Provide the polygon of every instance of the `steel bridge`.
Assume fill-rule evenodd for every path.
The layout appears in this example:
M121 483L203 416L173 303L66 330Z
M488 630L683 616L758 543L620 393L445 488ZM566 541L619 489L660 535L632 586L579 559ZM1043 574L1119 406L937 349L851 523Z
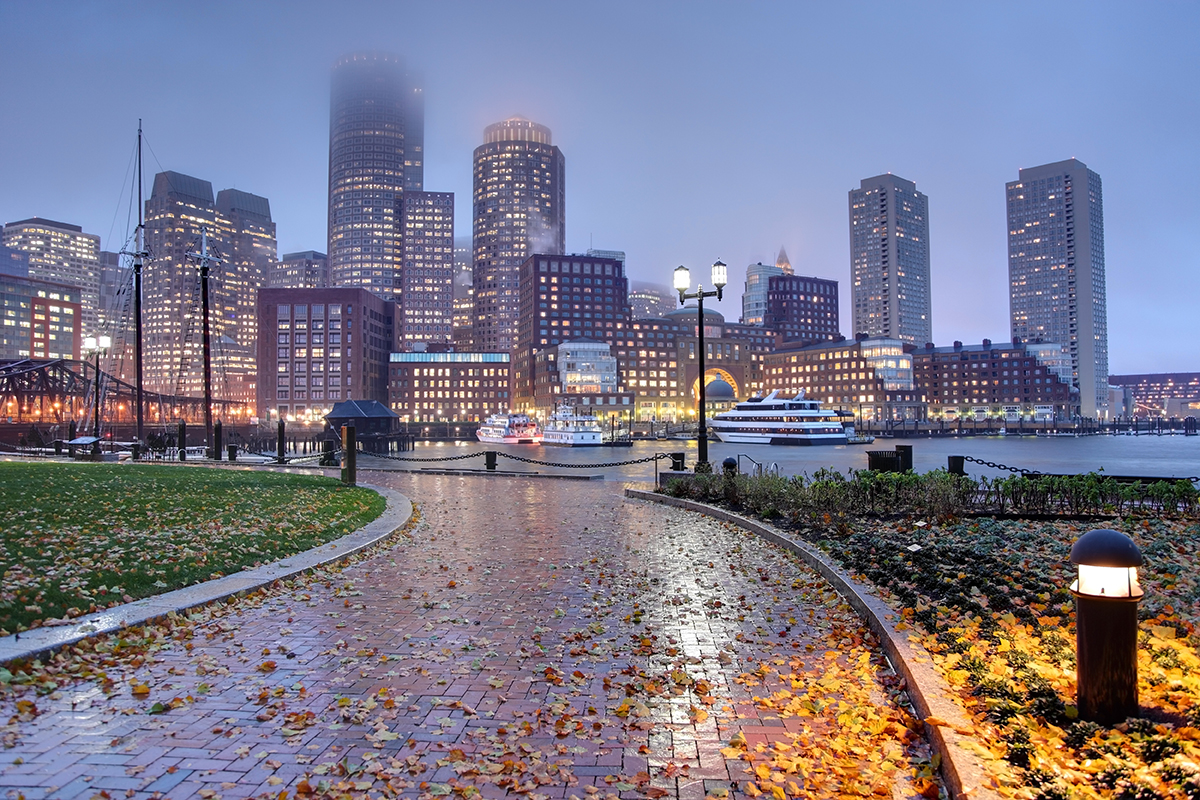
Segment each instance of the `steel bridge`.
M26 360L0 361L0 422L12 424L38 424L55 425L76 422L81 431L90 431L95 409L96 367L90 362L65 359L49 360ZM203 398L161 394L143 390L144 418L148 425L172 424L179 421L203 423L204 418ZM136 387L108 373L101 371L99 385L101 427L119 424L123 427L136 420ZM229 400L213 400L213 411L219 417L231 422L248 422L252 411L248 404Z

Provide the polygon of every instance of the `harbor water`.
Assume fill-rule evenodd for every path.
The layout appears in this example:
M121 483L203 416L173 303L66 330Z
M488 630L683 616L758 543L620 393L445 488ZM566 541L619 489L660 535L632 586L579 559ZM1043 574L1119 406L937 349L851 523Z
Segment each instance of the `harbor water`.
M843 472L867 468L867 450L892 450L897 444L912 445L914 469L920 473L947 467L948 456L960 455L1020 469L1059 474L1097 473L1115 475L1187 478L1200 475L1200 436L1097 436L1074 437L984 436L891 439L880 437L871 445L843 445L810 447L709 443L709 459L717 470L726 457L739 458L744 473L753 470L756 462L783 475L812 474L823 467ZM386 467L405 469L484 469L483 451L492 450L530 460L580 466L560 467L526 463L501 456L496 463L499 470L545 474L588 476L602 475L609 480L652 482L655 474L654 462L609 467L596 465L645 459L659 453L684 452L689 470L697 460L697 442L685 440L637 440L629 447L573 448L530 445L498 445L473 442L419 442L413 451L397 454L411 459L438 459L477 453L479 457L450 461L393 461L362 455L359 468ZM1013 473L968 461L965 469L969 475L1003 476ZM669 469L669 460L658 461L659 469Z

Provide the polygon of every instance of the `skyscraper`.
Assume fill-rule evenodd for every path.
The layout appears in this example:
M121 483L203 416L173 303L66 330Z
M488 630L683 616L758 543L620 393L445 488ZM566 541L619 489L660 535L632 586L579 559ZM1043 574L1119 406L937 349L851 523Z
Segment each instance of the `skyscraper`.
M1074 382L1080 392L1080 413L1087 418L1105 417L1108 400L1108 356L1102 186L1100 176L1078 160L1072 159L1021 170L1017 181L1006 183L1007 203L1011 330L1014 339L1053 342L1067 346L1071 357Z
M864 333L871 337L890 337L921 346L932 341L928 207L928 197L916 190L915 184L890 173L862 180L859 188L849 192L851 264L851 282L854 334Z
M97 235L84 233L80 226L35 217L4 225L0 243L24 254L30 278L79 288L82 308L82 329L85 335L92 335L97 332L97 311L99 304L100 267L99 262L100 239Z
M362 286L389 298L402 288L396 274L401 256L398 204L403 191L423 189L424 96L419 83L396 56L379 53L364 53L345 56L336 63L332 72L330 119L328 246L330 277L337 286Z
M397 343L407 350L412 342L450 343L453 331L454 269L454 193L415 191L405 191L402 196L398 215L401 249L401 270L397 273L399 281L395 325Z
M285 254L273 265L266 284L270 288L324 288L330 286L328 263L328 256L324 253L310 250Z
M198 270L191 254L198 251L202 228L207 231L208 250L222 261L212 266L210 277L210 325L213 360L213 394L216 398L252 402L255 396L257 321L257 293L276 258L275 231L267 199L237 190L222 190L215 200L210 182L175 172L163 172L155 176L151 197L146 203L146 248L150 255L143 276L143 311L144 385L150 391L199 397L202 390L201 341L202 325Z
M484 143L474 150L473 221L473 281L475 308L473 323L473 345L476 350L508 352L515 346L518 320L518 277L520 265L534 254L558 255L565 251L565 160L559 149L551 143L551 130L518 116L486 127Z
M775 265L765 265L761 262L747 266L746 278L742 300L742 324L760 326L764 324L768 303L768 283L771 276L792 275L792 267L782 246Z

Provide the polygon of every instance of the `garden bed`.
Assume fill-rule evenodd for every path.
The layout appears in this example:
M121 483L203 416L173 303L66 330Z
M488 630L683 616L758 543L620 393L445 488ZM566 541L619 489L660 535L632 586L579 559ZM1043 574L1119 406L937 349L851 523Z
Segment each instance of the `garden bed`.
M1015 797L1200 798L1200 635L1200 527L1194 497L1181 486L1133 501L1100 525L1064 518L1036 522L963 517L980 513L981 496L1007 490L1006 506L1031 484L980 483L941 472L925 476L858 473L847 477L827 472L808 479L702 477L669 485L666 493L712 503L764 519L816 545L850 571L874 584L899 615L899 630L911 629L975 726L975 749L1003 794ZM1075 705L1075 657L1073 600L1068 588L1075 572L1067 557L1072 542L1092 527L1115 527L1134 537L1145 557L1139 640L1139 717L1107 729L1079 719ZM1093 475L1042 494L1036 507L1105 511L1106 480Z
M385 508L385 500L369 489L350 488L331 478L270 472L193 468L179 466L21 463L0 463L0 635L17 632L208 580L301 552L347 534L379 516Z

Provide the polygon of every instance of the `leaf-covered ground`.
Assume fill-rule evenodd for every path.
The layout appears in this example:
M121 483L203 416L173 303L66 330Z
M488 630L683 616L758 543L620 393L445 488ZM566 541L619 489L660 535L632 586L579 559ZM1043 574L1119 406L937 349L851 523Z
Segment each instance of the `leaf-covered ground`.
M976 726L978 755L985 761L1001 794L1023 798L1115 798L1125 800L1200 798L1200 524L1134 518L1102 524L977 520L944 524L926 520L848 522L797 532L820 545L851 570L872 582L899 612L901 629L910 629L926 648ZM1146 594L1141 604L1138 660L1140 716L1109 729L1079 719L1076 707L1074 606L1069 587L1076 571L1067 558L1072 543L1090 528L1110 526L1121 528L1137 542L1147 562L1139 572Z
M927 745L876 642L843 600L793 556L743 531L684 511L624 499L614 484L408 475L375 476L419 502L420 516L399 540L269 591L70 650L50 662L2 673L0 785L34 798L198 796L208 798L512 798L575 800L836 797L937 797L941 791Z
M189 468L177 466L0 462L0 636L188 585L300 552L347 534L383 513L384 500L371 490L345 487L331 478L260 471Z

